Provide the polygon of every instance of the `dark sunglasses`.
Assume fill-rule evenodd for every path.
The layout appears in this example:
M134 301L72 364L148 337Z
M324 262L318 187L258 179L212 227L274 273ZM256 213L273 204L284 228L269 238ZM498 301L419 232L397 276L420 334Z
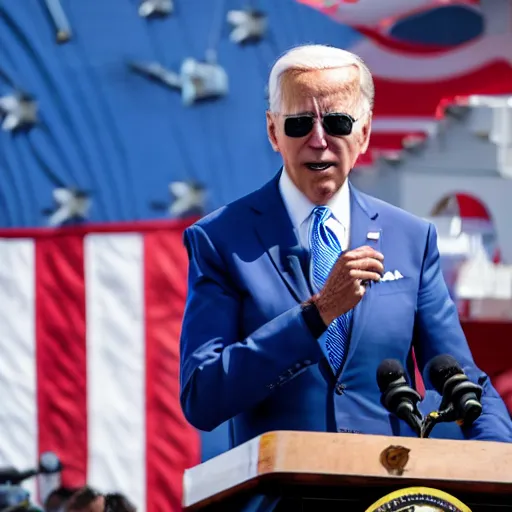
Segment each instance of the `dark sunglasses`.
M322 124L325 130L329 135L336 136L349 136L352 132L353 124L358 121L348 114L342 113L329 113L322 116ZM307 135L312 131L316 117L308 114L291 116L285 118L284 127L285 134L290 137L297 138L303 137Z

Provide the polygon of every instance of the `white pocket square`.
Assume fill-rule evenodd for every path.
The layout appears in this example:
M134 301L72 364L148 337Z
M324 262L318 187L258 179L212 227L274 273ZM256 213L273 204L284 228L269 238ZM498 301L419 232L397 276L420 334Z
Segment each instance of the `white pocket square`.
M393 271L395 272L387 271L381 279L381 282L394 281L400 279L404 277L398 270Z

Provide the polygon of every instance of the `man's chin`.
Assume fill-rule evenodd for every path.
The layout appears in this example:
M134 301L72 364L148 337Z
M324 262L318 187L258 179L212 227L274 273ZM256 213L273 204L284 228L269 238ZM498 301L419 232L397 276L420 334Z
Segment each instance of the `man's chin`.
M323 205L329 202L339 189L341 185L339 185L333 181L329 181L328 183L317 184L309 194L309 198L314 204L319 205Z

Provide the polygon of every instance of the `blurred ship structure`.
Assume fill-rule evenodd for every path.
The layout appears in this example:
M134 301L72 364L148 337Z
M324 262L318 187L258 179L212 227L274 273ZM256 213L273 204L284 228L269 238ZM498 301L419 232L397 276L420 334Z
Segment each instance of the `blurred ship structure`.
M412 150L405 149L393 158L381 158L372 168L354 172L352 182L363 190L425 218L436 226L442 268L450 293L457 303L462 317L508 320L512 318L512 96L470 96L446 107L444 117L433 134Z

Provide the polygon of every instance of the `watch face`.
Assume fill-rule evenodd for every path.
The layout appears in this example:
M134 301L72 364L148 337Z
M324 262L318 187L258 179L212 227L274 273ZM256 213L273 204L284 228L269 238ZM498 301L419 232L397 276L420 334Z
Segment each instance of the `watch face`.
M369 507L365 512L471 512L470 509L456 498L444 492L434 489L423 487L414 487L396 491L385 496Z

